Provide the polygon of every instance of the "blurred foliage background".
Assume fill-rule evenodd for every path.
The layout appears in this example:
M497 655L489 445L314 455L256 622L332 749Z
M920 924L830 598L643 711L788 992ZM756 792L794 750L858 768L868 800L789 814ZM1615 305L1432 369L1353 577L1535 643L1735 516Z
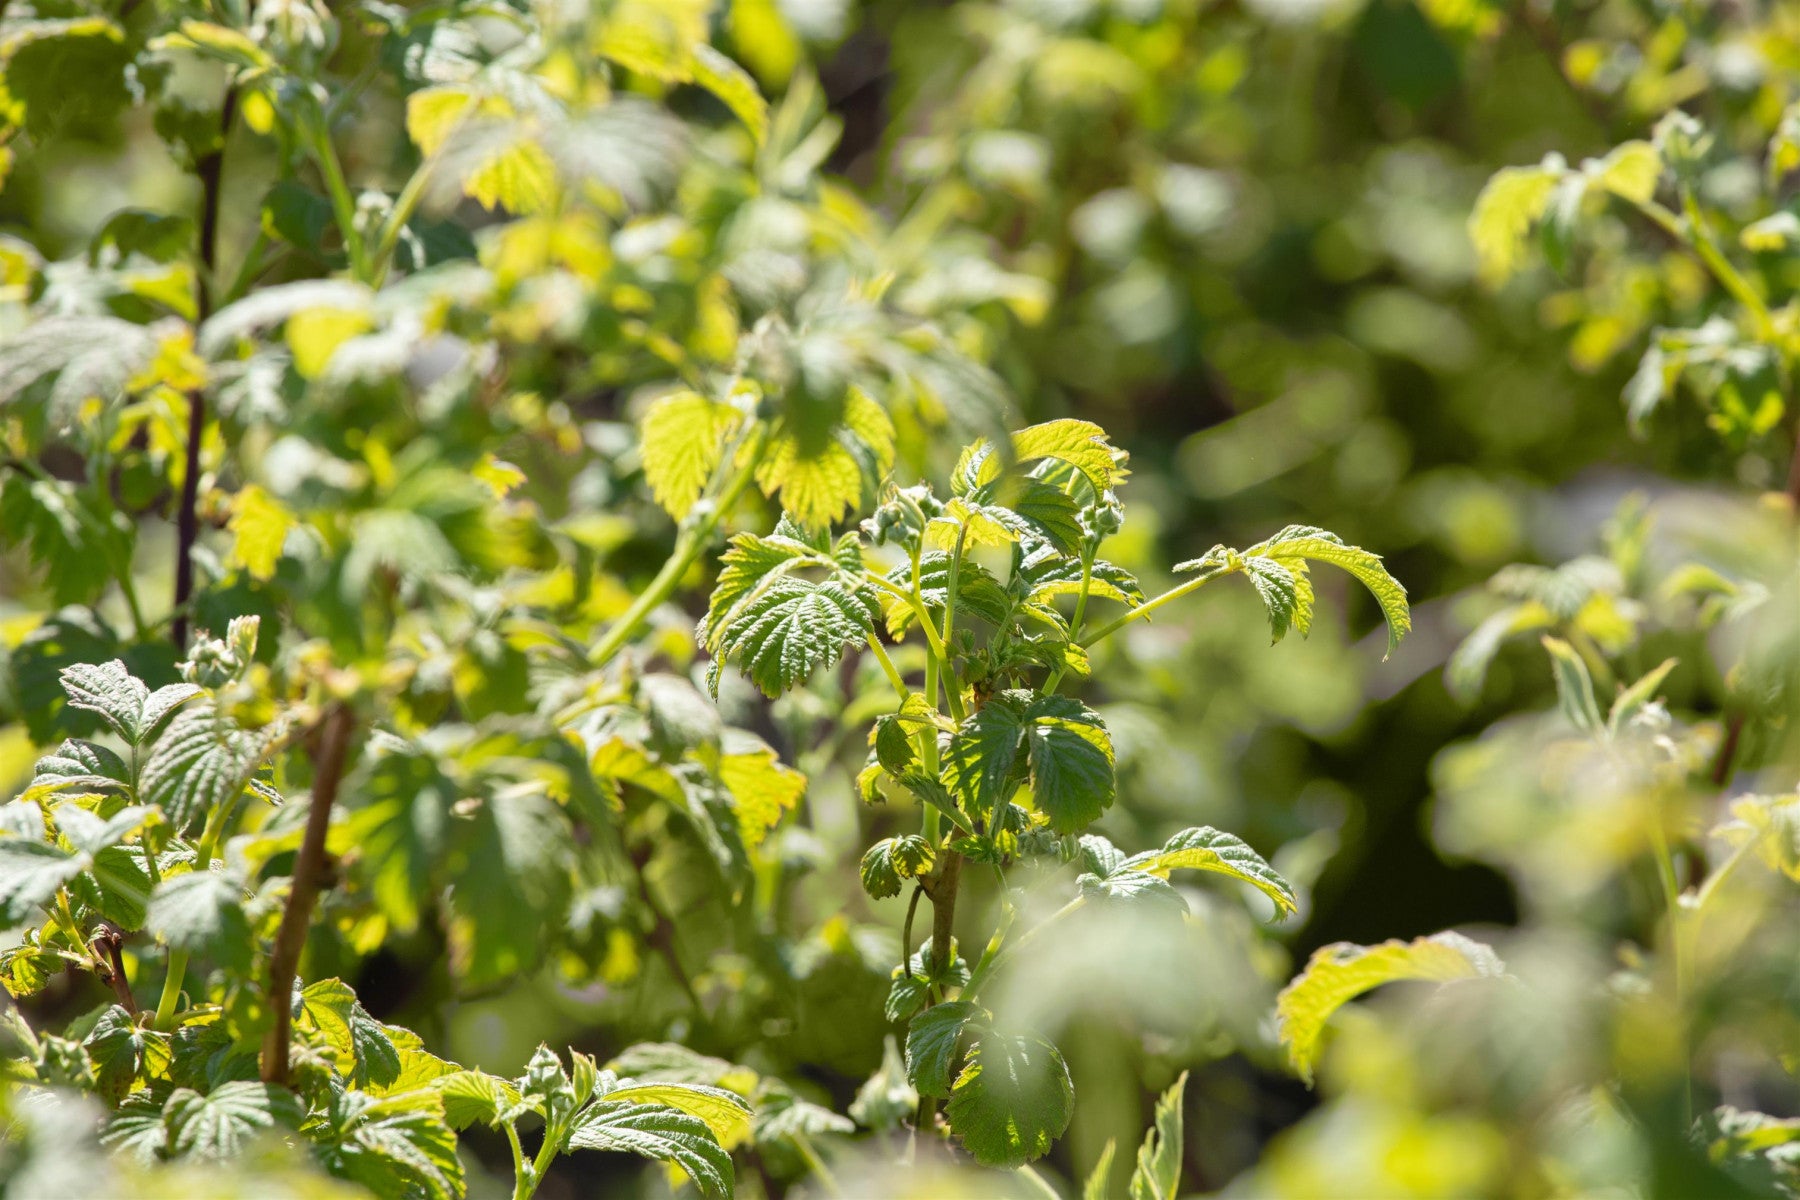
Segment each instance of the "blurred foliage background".
M1485 586L1501 567L1623 555L1606 649L1626 682L1672 654L1666 694L1708 752L1721 739L1730 688L1699 627L1651 620L1642 579L1694 554L1733 557L1791 587L1792 532L1754 495L1785 488L1793 420L1732 417L1678 397L1633 431L1621 399L1655 328L1697 325L1720 305L1702 267L1622 217L1601 223L1578 253L1536 253L1506 281L1487 279L1466 224L1481 187L1504 165L1603 155L1677 106L1703 119L1727 152L1704 186L1709 203L1748 222L1762 192L1730 152L1758 157L1800 95L1800 9L1776 0L955 0L736 0L670 6L750 71L776 108L769 152L684 176L682 202L696 224L750 173L775 195L787 171L808 209L765 207L760 222L841 220L880 245L902 307L941 317L949 339L998 375L1018 423L1071 415L1100 422L1131 455L1127 529L1107 554L1149 582L1217 542L1245 545L1290 522L1325 525L1382 555L1413 596L1416 631L1388 661L1374 604L1347 586L1305 639L1270 647L1255 596L1220 588L1115 638L1080 693L1105 713L1119 751L1119 803L1100 825L1120 845L1153 844L1183 824L1230 828L1266 854L1302 892L1302 915L1264 933L1237 905L1196 896L1205 920L1178 944L1131 949L1100 926L1070 936L1053 963L1014 982L1015 1001L1063 1039L1081 1101L1048 1173L1080 1179L1109 1139L1134 1144L1158 1092L1188 1068L1186 1188L1245 1196L1723 1194L1655 1161L1675 1120L1640 1138L1617 1117L1546 1109L1608 1071L1615 1038L1654 1058L1656 1020L1607 1025L1585 1000L1656 939L1652 876L1635 857L1632 819L1559 807L1534 720L1556 702L1552 671L1533 636L1507 642L1475 684L1453 692L1443 671L1457 645L1504 601ZM728 684L721 707L811 777L801 819L770 835L796 882L777 896L799 985L775 993L720 897L688 896L664 873L674 928L611 925L622 897L596 888L561 961L494 963L458 986L443 934L349 929L337 965L377 1017L417 1028L459 1061L514 1072L540 1040L613 1054L635 1040L670 1040L783 1075L841 1113L882 1063L882 1008L901 912L861 895L854 864L870 830L896 832L907 815L864 809L853 784L862 749L837 723L874 674L867 663L769 706ZM628 424L669 367L638 318L705 356L708 294L691 286L730 247L645 223L631 316L522 288L486 316L513 341L509 408L456 418L494 422L531 498L605 575L537 585L575 588L594 619L618 612L663 557L676 531L646 500ZM1491 939L1566 1021L1494 996L1403 1021L1351 1012L1317 1094L1288 1075L1270 1018L1277 988L1322 944L1424 936L1453 926ZM121 207L190 209L186 178L144 120L117 127L84 119L85 63L73 57L58 70L59 104L26 96L30 142L0 192L0 227L49 263L85 254ZM20 787L55 728L27 649L65 597L17 544L0 557L0 638L12 660L0 701L0 789ZM1710 990L1708 1003L1753 1005L1763 1050L1798 1054L1794 941L1756 930L1794 915L1779 898L1733 923L1731 938L1771 940ZM280 154L244 132L231 139L220 238L238 248L312 211L282 208ZM469 705L469 653L499 692L524 660L475 621L464 644L418 642L420 713L446 688ZM430 209L438 244L525 279L543 260L470 200ZM281 417L282 467L330 491L329 464L295 463L296 444L387 421L376 392L355 407ZM404 117L394 98L372 94L340 135L351 177L386 172ZM1800 1093L1726 1045L1709 1058L1736 1104L1792 1114ZM1792 789L1794 747L1771 735L1743 754L1731 791ZM680 611L659 614L650 648L678 672L693 666L697 585ZM252 581L210 593L220 614L296 602L343 626L296 578L283 602ZM725 267L735 287L782 292L787 265L762 250ZM137 560L144 594L166 592L168 527L151 524ZM642 76L628 86L715 119L719 100ZM942 471L943 447L901 418L902 460ZM1759 259L1774 302L1800 287L1800 257ZM541 1194L593 1194L596 1167L565 1163ZM1718 794L1690 797L1696 831L1725 816ZM494 570L544 557L531 547L496 552ZM669 936L688 979L652 961ZM549 255L580 271L574 235ZM127 661L167 670L147 641Z

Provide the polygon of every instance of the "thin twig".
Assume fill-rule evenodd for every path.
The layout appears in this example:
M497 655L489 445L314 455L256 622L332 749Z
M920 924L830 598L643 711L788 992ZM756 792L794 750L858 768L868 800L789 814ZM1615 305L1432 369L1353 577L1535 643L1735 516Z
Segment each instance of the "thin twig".
M186 394L189 409L184 474L177 523L178 536L173 605L172 637L178 652L186 653L189 630L189 602L193 588L193 548L198 536L198 492L201 469L201 451L207 416L204 393L197 387ZM219 146L198 160L196 167L202 190L199 235L200 268L196 283L196 326L211 316L221 202L224 148L231 131L237 107L236 84L227 87L222 103Z
M301 845L296 857L290 891L270 959L268 999L274 1022L264 1046L260 1077L266 1082L286 1084L288 1077L293 985L325 870L326 844L332 811L342 779L355 718L348 708L339 703L329 710L322 723L311 804Z
M121 1005L135 1018L139 1010L127 978L122 957L123 932L109 922L102 922L99 931L93 940L93 946L104 954L106 969L103 973L104 979L113 989Z

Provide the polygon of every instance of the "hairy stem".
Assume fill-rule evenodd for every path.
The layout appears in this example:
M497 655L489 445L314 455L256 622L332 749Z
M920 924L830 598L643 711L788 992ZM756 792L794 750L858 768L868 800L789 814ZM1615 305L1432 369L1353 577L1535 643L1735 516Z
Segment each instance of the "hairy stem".
M1109 636L1133 621L1144 618L1157 609L1196 590L1221 575L1229 573L1231 569L1221 564L1199 572L1191 578L1131 610L1087 636L1079 639L1077 644L1084 648L1090 647Z
M867 638L868 645L894 689L899 699L904 700L909 693L903 678L897 669L890 656L874 632L870 632Z
M751 436L743 462L714 502L698 520L679 536L671 555L645 590L640 594L627 611L612 623L588 655L590 665L604 667L642 630L652 612L668 599L688 570L707 548L724 517L751 483L767 449L769 440L767 427L759 425Z
M331 812L341 783L355 719L349 708L339 703L329 710L322 721L311 803L300 849L296 857L289 895L270 958L267 996L274 1022L264 1046L260 1074L265 1083L288 1083L293 985L310 924L314 904L322 885Z
M184 981L189 956L186 950L176 950L171 953L163 987L153 1019L154 1028L165 1032L172 1028ZM208 820L196 850L194 871L205 871L209 868L236 801L220 804Z

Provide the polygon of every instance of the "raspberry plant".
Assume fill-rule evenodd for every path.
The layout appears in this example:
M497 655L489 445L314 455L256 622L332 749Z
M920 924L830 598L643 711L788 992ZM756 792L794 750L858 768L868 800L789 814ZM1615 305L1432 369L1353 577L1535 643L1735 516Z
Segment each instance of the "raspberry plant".
M1000 448L985 439L963 448L942 500L930 485L887 485L873 516L836 538L788 516L768 535L738 534L731 542L702 627L715 692L722 667L732 662L767 695L779 695L854 648L868 647L895 691L895 708L871 724L869 761L857 780L865 801L907 796L920 807L920 832L882 839L861 858L862 886L877 900L910 891L909 910L885 1013L906 1026L906 1077L919 1097L916 1129L931 1132L941 1103L951 1132L982 1165L1014 1168L1046 1153L1070 1121L1076 1098L1062 1054L1042 1035L1016 1028L981 1002L984 984L1067 915L1086 905L1120 905L1163 916L1187 914L1186 900L1167 881L1176 869L1218 873L1260 890L1280 918L1296 908L1291 886L1239 837L1208 827L1184 829L1159 848L1129 855L1088 829L1114 802L1113 747L1102 716L1057 686L1092 672L1089 650L1129 624L1225 575L1245 575L1267 609L1272 640L1309 631L1314 613L1313 563L1345 569L1372 592L1387 620L1390 649L1410 627L1404 591L1372 554L1317 528L1292 526L1241 552L1221 546L1175 568L1191 578L1150 599L1130 573L1100 557L1103 543L1120 529L1127 457L1092 423L1062 420L1019 430ZM1068 902L1042 922L1014 933L1025 899L1012 894L1006 870L1037 858L1069 864L1076 873ZM995 874L1003 913L972 965L958 950L956 913L965 869ZM885 642L922 639L924 662L916 682L900 672ZM922 897L931 901L930 933L916 951L912 920ZM1090 605L1123 607L1111 620L1088 623Z

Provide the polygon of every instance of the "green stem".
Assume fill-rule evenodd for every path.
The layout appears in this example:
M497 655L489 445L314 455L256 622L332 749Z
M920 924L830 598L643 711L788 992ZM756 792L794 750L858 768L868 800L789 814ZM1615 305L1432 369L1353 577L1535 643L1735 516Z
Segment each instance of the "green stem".
M963 990L959 998L965 1000L973 1000L980 985L990 977L1000 962L1015 957L1047 928L1057 923L1084 906L1085 897L1077 896L1039 924L1026 931L1010 948L991 944L992 958L987 950L971 975L970 982Z
M1681 190L1684 211L1692 231L1692 244L1705 264L1719 282L1747 312L1755 325L1757 338L1767 344L1776 341L1775 329L1766 303L1749 282L1726 257L1715 241L1691 187L1683 186Z
M894 688L899 699L904 700L909 693L903 678L884 647L874 633L870 632L867 638L868 645Z
M1652 827L1652 842L1667 909L1668 932L1676 1009L1681 1023L1684 1046L1687 1038L1687 956L1685 944L1688 932L1685 917L1680 904L1680 886L1671 849L1658 817ZM1683 1048L1684 1119L1691 1120L1693 1103L1692 1084L1692 1066L1688 1050Z
M153 1020L155 1029L166 1032L172 1028L190 955L184 950L176 950L171 953L164 985ZM236 808L235 800L218 807L203 829L201 840L197 848L195 871L205 871L209 868L230 813Z
M356 227L356 206L331 138L327 118L321 113L313 128L312 147L330 196L335 218L342 234L352 273L357 280L368 283L370 277L361 236Z
M535 1191L537 1180L525 1161L521 1144L514 1124L509 1121L504 1124L510 1147L514 1165L515 1179L512 1194L512 1200L530 1200Z
M405 226L423 199L424 191L442 155L443 146L448 145L477 106L471 102L453 124L439 145L437 152L425 157L404 185L380 231L376 244L369 257L373 284L379 287L391 265L391 260Z
M1017 917L1017 910L1009 905L1004 911L1001 921L990 938L959 998L972 999L991 972L1005 939Z
M767 427L759 425L753 434L746 459L717 499L694 524L681 534L671 555L648 586L621 617L614 621L588 655L590 665L604 667L640 632L652 612L668 599L688 570L708 546L721 521L752 481L768 445Z
M820 1185L829 1196L840 1197L844 1194L835 1177L823 1161L804 1132L796 1131L791 1135L794 1145L811 1173L818 1178Z
M919 595L897 585L877 574L870 573L864 576L868 582L905 603L913 612L920 624L932 653L938 660L947 660L944 645L923 601ZM928 691L927 696L935 705L936 697Z
M1756 840L1751 837L1739 845L1721 866L1706 879L1697 892L1693 921L1697 925L1700 917L1723 882L1749 854L1754 848Z
M1081 580L1074 612L1068 631L1071 640L1078 638L1085 617L1092 577L1092 566L1098 549L1097 544L1084 548ZM1047 679L1042 689L1043 694L1048 695L1055 692L1067 669L1059 666Z
M80 924L74 916L66 889L59 888L56 894L56 908L53 915L64 928L71 941L77 946L86 949L86 939ZM92 962L88 959L88 965L92 967Z
M1192 578L1133 609L1086 637L1079 640L1077 644L1084 648L1090 647L1109 636L1129 623L1147 616L1158 608L1192 592L1221 575L1230 573L1231 568L1221 564L1197 574Z

